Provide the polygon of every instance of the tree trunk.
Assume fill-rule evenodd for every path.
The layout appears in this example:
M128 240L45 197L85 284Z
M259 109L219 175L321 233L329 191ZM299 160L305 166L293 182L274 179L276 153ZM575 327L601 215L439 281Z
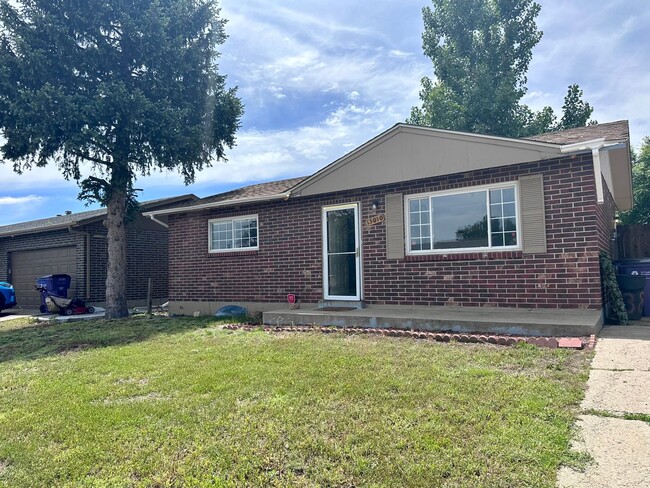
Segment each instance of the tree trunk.
M106 317L110 319L128 317L128 312L126 294L126 233L125 222L127 193L126 189L120 188L116 185L112 185L111 194L107 204L107 217L106 221L108 248L108 259L106 285Z

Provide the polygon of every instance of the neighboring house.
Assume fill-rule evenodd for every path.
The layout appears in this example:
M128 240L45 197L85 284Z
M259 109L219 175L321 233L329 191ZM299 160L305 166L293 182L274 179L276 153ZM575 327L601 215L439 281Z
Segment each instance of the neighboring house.
M52 274L68 274L73 278L69 295L83 298L96 304L105 302L105 287L108 251L106 237L107 231L103 224L106 214L106 208L62 215L54 217L0 227L0 281L8 281L14 284L18 305L24 308L38 308L41 298L34 288L35 278ZM127 226L127 298L131 306L144 303L147 297L147 285L149 277L153 278L153 294L156 299L165 299L168 295L168 231L164 224L139 216ZM143 202L141 206L142 211L162 209L191 202L198 198L194 195L181 196Z
M627 120L542 135L528 139L511 139L398 124L309 177L256 185L203 199L183 208L151 211L145 215L168 218L170 238L170 311L174 313L211 312L224 303L241 303L254 310L273 310L294 294L304 304L362 307L447 306L601 310L603 306L598 252L611 250L615 211L632 207L629 129Z

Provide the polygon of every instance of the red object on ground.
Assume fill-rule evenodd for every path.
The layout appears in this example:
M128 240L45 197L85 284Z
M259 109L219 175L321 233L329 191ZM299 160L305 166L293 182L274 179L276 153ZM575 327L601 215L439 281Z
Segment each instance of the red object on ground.
M581 349L583 348L583 344L581 339L579 338L560 338L559 341L558 347L561 348Z

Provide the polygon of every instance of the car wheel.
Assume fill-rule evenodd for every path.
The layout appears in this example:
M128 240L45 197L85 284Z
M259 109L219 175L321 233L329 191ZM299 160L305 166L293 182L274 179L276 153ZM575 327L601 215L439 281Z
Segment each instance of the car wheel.
M95 308L91 306L92 307L88 307L87 311L90 315L91 314L95 313Z
M68 308L66 309L65 310L65 315L69 316L73 314L73 310L69 308Z

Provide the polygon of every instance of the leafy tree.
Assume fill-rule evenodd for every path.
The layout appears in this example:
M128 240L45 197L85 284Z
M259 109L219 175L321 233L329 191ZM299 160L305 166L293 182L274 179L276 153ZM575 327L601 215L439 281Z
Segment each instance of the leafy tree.
M423 36L424 53L432 59L436 82L424 76L420 93L421 107L413 107L408 122L414 124L461 131L515 137L523 137L585 124L593 109L581 99L582 92L577 85L571 85L563 108L564 114L559 125L551 106L535 112L520 101L526 92L526 75L532 56L532 50L542 37L542 32L538 30L535 20L540 10L539 4L532 0L432 0L434 6L423 8L424 31Z
M0 130L6 141L1 149L4 158L12 162L15 171L20 173L33 167L56 163L64 178L77 180L81 187L80 197L106 205L109 261L107 275L107 317L127 316L125 287L126 247L125 225L129 206L135 202L134 182L138 175L147 175L156 170L179 170L187 184L192 182L197 171L224 157L225 147L232 147L243 108L234 89L226 89L224 76L218 73L216 48L226 39L216 0L4 0L0 1Z
M573 84L568 87L568 92L564 99L563 112L563 116L560 122L559 130L563 130L578 127L582 127L586 125L593 111L593 109L590 104L582 100L583 92L577 84Z
M476 240L480 241L484 239L487 242L488 231L487 216L484 216L481 220L474 222L456 230L456 241L472 241Z
M634 201L634 206L631 210L619 213L619 221L624 224L650 224L650 137L646 136L643 141L638 154L632 153L632 177Z
M532 57L532 50L542 37L534 21L541 7L531 0L433 0L433 7L423 7L424 24L423 45L425 54L431 58L437 79L435 83L425 77L420 95L423 103L422 109L414 107L409 122L418 124L471 132L516 136L521 132L518 119L519 101L526 92L526 73ZM443 116L439 119L437 110L440 106L454 108L443 112ZM448 117L449 112L458 112L459 117Z

